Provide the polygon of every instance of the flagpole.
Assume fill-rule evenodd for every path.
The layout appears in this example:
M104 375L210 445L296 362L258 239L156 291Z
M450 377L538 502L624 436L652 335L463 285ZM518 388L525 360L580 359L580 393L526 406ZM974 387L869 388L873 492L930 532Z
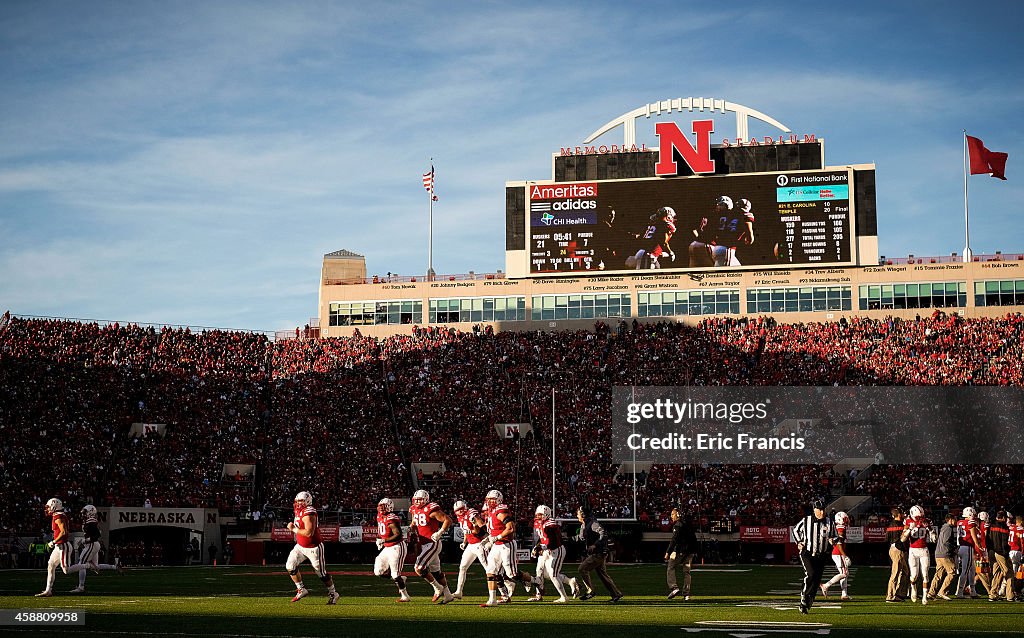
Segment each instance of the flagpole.
M965 247L963 253L963 262L968 263L972 261L972 255L969 238L969 219L968 196L968 151L966 130L964 128L963 133L963 140L964 186L965 225Z
M432 264L432 216L434 196L434 188L433 184L434 176L434 169L431 157L430 159L431 173L431 187L428 193L429 210L428 213L428 259L427 280L432 282L435 278L435 273Z
M428 264L427 277L428 281L433 281L434 277L434 271L432 267L432 220L433 198L432 193L428 193L429 206L428 221Z

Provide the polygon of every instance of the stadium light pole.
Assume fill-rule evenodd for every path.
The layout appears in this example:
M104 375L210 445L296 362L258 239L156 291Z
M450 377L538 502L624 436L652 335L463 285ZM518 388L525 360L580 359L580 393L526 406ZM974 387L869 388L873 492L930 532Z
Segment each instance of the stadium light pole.
M552 501L551 503L552 511L557 519L556 498L556 443L555 420L555 387L552 386L551 404L552 420L552 434L551 432L552 447L551 478L552 482L551 487L551 495Z

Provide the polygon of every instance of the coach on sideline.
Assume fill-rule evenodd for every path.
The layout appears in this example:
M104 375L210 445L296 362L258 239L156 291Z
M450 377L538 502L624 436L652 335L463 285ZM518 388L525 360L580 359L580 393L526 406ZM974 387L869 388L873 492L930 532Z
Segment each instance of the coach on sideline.
M697 538L692 526L689 522L684 520L678 508L673 508L670 514L670 518L673 524L672 531L672 537L665 553L665 559L667 563L667 583L669 588L668 599L673 599L682 593L685 600L689 600L691 585L691 568L697 549ZM683 590L679 589L676 571L678 567L682 567L683 581Z
M830 561L831 551L838 537L837 531L833 520L825 515L824 502L816 499L812 504L813 514L802 519L794 526L793 531L799 553L800 561L805 573L799 608L802 614L807 614L821 585L822 576L826 566Z

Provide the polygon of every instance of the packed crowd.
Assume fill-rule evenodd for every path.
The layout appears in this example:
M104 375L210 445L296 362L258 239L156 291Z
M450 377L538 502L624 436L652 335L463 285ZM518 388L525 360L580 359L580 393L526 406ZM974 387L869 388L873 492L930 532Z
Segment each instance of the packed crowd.
M69 503L130 506L219 506L231 503L235 495L219 485L223 463L261 461L269 412L267 371L270 360L265 336L239 332L215 331L193 333L188 330L12 318L0 335L0 434L6 445L0 459L0 483L5 500L0 517L0 528L30 527L34 532L41 519L41 504L54 495ZM131 436L132 423L164 424L163 435Z
M582 498L609 516L639 517L656 527L667 509L678 503L689 513L766 524L792 520L810 492L826 495L837 489L830 466L654 465L637 487L637 512L632 511L634 482L622 479L611 453L611 397L615 386L822 385L1024 385L1023 316L971 320L938 313L915 321L860 319L786 326L771 319L709 319L695 327L674 323L597 325L593 331L500 332L426 328L382 340L363 337L269 341L262 335L13 318L0 332L0 434L7 443L0 459L0 529L38 528L42 502L54 495L70 503L180 505L229 509L241 507L238 488L219 480L224 463L257 463L259 502L285 506L300 488L319 494L318 506L336 509L370 509L380 496L402 497L415 489L417 464L443 464L445 472L429 481L437 501L480 500L490 487L499 487L523 512L550 495L553 434L559 516L570 516ZM1016 505L1007 499L1024 485L1021 466L878 466L857 489L878 499L927 500L936 507ZM129 437L132 423L165 423L164 436ZM499 425L527 422L519 436L502 438Z

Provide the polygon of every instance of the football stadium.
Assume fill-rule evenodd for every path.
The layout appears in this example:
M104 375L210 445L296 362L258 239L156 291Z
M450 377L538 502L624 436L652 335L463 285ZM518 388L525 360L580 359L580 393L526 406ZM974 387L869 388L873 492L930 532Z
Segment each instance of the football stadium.
M273 334L5 316L0 324L0 431L4 440L0 597L5 635L292 636L577 632L589 635L833 636L888 635L1019 635L1021 627L1024 478L1020 453L1020 387L1024 378L1024 254L879 255L874 164L828 161L822 136L793 132L761 111L723 99L688 97L653 101L613 119L578 145L552 152L550 181L506 180L506 268L497 272L372 276L356 245L323 256L317 316L305 327ZM989 174L1003 169L984 147L965 140L965 152ZM737 134L713 140L711 116L736 116ZM637 145L636 125L655 120L659 146ZM728 406L696 417L697 405Z

